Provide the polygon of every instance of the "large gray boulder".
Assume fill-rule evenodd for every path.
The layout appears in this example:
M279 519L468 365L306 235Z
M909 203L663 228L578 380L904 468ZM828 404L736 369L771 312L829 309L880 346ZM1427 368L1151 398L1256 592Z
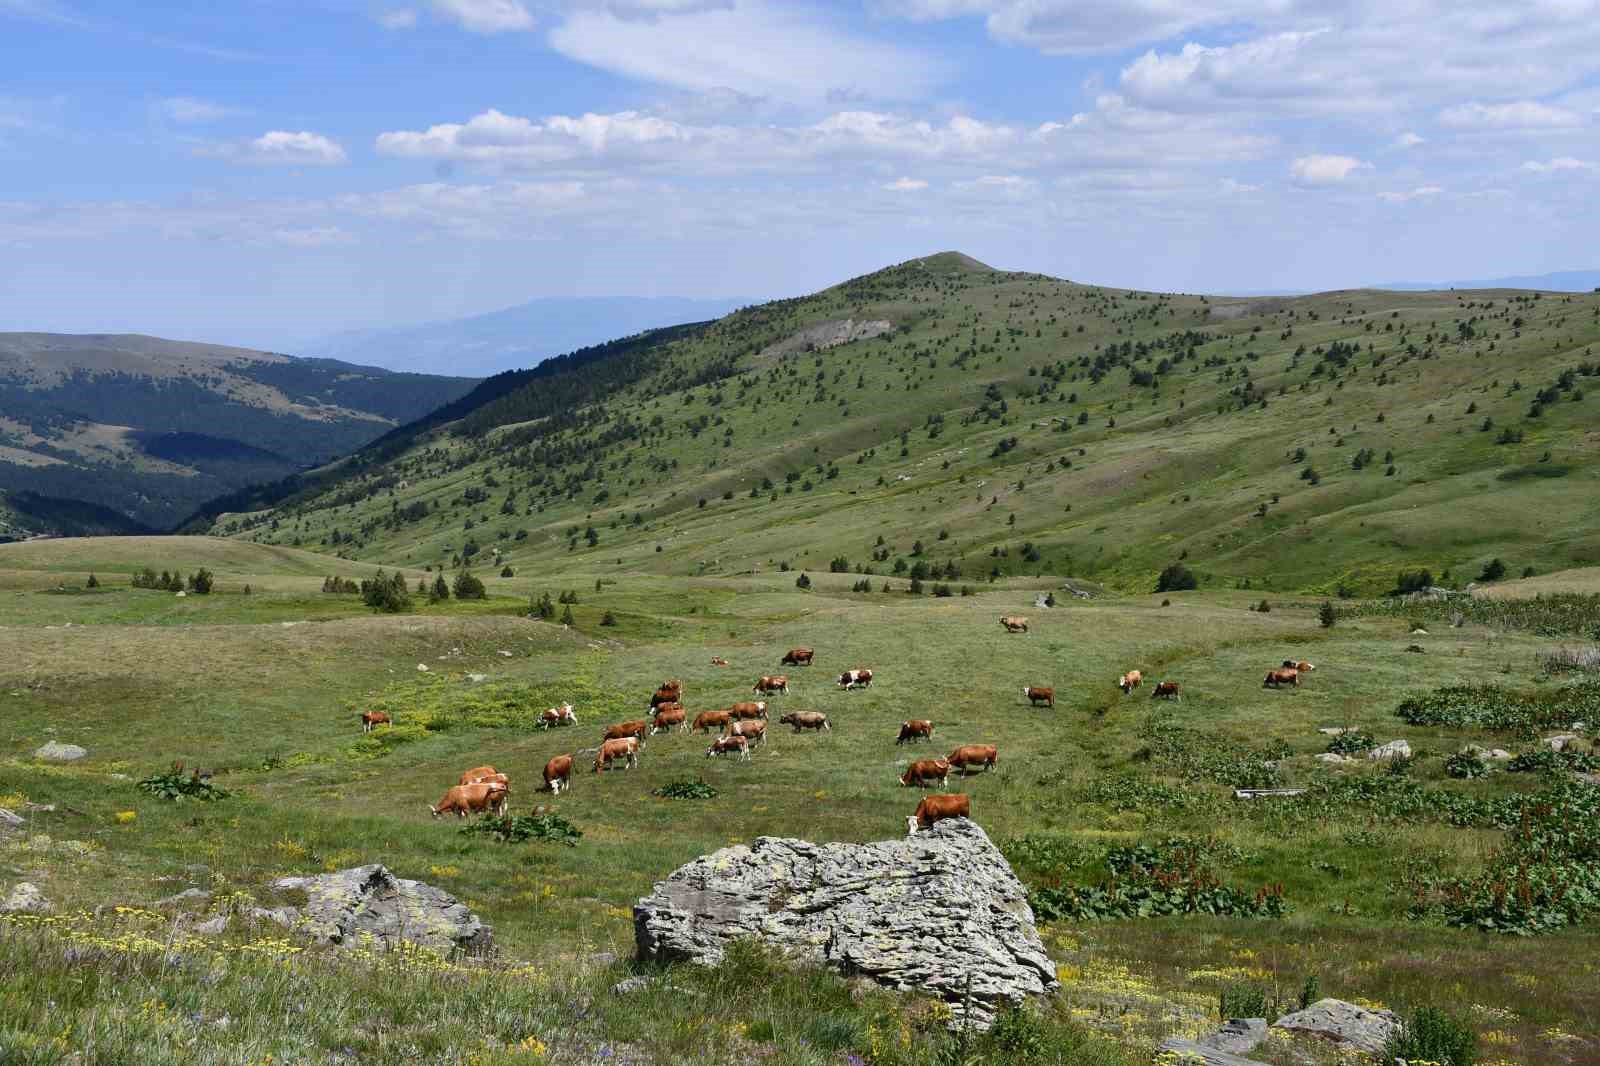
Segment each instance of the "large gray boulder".
M732 941L752 936L798 959L820 963L846 974L864 976L892 989L930 994L952 1005L956 1023L988 1027L998 1006L1058 988L1054 965L1042 947L1024 889L1001 854L976 822L955 817L906 839L854 844L760 837L751 845L725 848L681 867L634 906L635 935L639 958L716 964Z
M386 950L405 940L444 953L459 951L480 957L492 952L493 933L464 904L443 890L419 881L398 878L378 863L322 875L280 878L272 886L278 890L305 892L306 904L279 918L278 912L267 915L325 943L351 945L369 943Z
M1174 1055L1179 1066L1262 1066L1260 1060L1247 1058L1234 1053L1214 1048L1196 1041L1177 1038L1169 1038L1161 1043L1160 1050Z
M1380 1054L1399 1026L1399 1019L1392 1011L1366 1008L1338 999L1325 998L1304 1009L1279 1018L1271 1028L1322 1038L1344 1048L1350 1048L1373 1054Z
M53 904L46 898L37 886L29 882L18 882L0 904L0 913L19 913L48 914L54 910Z
M33 755L36 759L49 761L70 762L84 758L88 753L82 746L51 741L43 745L34 751Z

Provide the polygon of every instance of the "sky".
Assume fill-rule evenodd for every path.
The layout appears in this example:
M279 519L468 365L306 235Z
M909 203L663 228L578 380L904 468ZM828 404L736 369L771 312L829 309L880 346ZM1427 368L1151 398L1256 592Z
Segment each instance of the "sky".
M1105 284L1175 291L1315 290L1383 281L1488 277L1600 266L1600 0L884 0L823 4L734 0L0 0L0 330L127 331L272 347L346 328L399 325L479 313L538 297L670 295L759 299L799 294L918 255L956 248L994 265Z

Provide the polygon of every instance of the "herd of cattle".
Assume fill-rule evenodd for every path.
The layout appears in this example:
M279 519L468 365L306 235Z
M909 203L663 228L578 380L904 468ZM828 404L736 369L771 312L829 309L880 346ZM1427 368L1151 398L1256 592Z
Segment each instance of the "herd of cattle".
M769 705L766 699L738 701L723 709L698 712L691 720L683 702L683 683L675 678L660 685L649 699L648 717L606 726L598 747L555 756L543 768L543 790L556 795L569 788L576 757L594 753L593 772L598 773L620 763L623 769L634 769L648 738L660 734L700 732L713 736L705 757L732 755L748 762L751 750L765 744ZM446 814L490 813L503 816L509 808L510 780L491 765L466 770L438 804L428 807L434 817ZM903 786L947 788L950 773L990 772L996 768L998 748L991 744L961 744L942 758L914 760L899 779ZM911 835L946 817L970 817L970 799L965 793L925 795L907 822ZM1299 686L1300 678L1316 668L1310 662L1287 660L1267 674L1264 687ZM778 723L792 726L795 733L831 731L828 715L815 711L794 711L781 716ZM929 719L902 721L896 743L933 742L935 724ZM544 729L578 724L578 718L570 702L542 712L537 723ZM760 697L789 693L787 676L766 674L756 681L752 692ZM846 691L871 686L873 675L871 669L855 668L839 674L837 685ZM1055 707L1053 687L1025 686L1022 692L1032 706ZM811 666L815 649L805 647L790 649L781 659L780 666ZM1164 679L1153 686L1152 697L1182 701L1179 683ZM1132 669L1118 678L1117 685L1126 696L1144 683L1141 671ZM392 721L384 711L368 711L360 715L364 732ZM1000 621L1009 632L1027 632L1027 619L1007 616ZM712 665L727 666L727 660L714 656Z

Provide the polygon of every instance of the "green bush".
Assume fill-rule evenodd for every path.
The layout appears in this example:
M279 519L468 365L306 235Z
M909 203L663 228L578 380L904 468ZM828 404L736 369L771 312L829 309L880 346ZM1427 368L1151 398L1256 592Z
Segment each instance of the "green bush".
M1447 1066L1474 1066L1477 1061L1477 1034L1469 1025L1447 1011L1433 1007L1421 1007L1405 1019L1386 1047L1384 1059L1403 1058L1410 1062L1429 1062Z
M485 584L467 570L464 569L458 572L453 585L453 594L457 600L484 600L487 596Z
M653 790L652 795L664 798L687 799L714 799L719 793L717 789L699 778L691 779L683 778L668 783Z
M1445 760L1444 768L1448 776L1459 779L1471 779L1487 775L1490 768L1485 759L1475 751L1467 750L1453 754Z
M1331 738L1326 748L1326 752L1349 756L1361 754L1373 748L1377 742L1372 734L1359 730L1348 730Z
M1446 686L1425 695L1404 700L1396 709L1395 714L1410 725L1471 728L1514 733L1528 738L1550 728L1565 728L1575 721L1593 721L1600 717L1600 681L1586 681L1532 693L1519 693L1494 685Z
M531 840L549 841L575 847L582 834L581 830L560 815L550 812L531 815L510 815L484 818L471 822L460 830L464 835L485 835L492 836L504 843L519 843Z
M1168 566L1160 573L1155 591L1159 593L1174 591L1194 590L1198 588L1198 579L1188 568L1181 563L1173 563Z
M226 790L214 786L197 771L185 773L183 762L175 762L168 771L152 775L137 782L135 787L141 791L157 797L173 801L192 799L207 802L227 798L229 794Z
M1218 1015L1221 1020L1252 1018L1271 1018L1275 1012L1269 1011L1269 998L1266 988L1253 983L1235 982L1227 985L1220 991Z
M360 588L364 603L375 611L385 613L399 613L410 609L411 605L410 593L402 572L397 571L391 576L386 576L381 568L373 579L361 581Z

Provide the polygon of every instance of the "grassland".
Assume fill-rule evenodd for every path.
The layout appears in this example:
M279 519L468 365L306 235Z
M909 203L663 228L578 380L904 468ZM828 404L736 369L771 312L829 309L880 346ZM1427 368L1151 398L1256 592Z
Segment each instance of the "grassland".
M31 879L58 905L56 922L0 921L0 1062L524 1061L823 1062L1145 1062L1158 1039L1210 1025L1222 986L1255 982L1289 1002L1312 975L1326 994L1407 1008L1433 1002L1461 1013L1483 1037L1484 1062L1581 1063L1600 1047L1593 923L1534 938L1480 934L1412 913L1418 887L1430 878L1472 875L1496 863L1503 831L1325 791L1336 780L1387 781L1383 767L1319 763L1331 724L1407 741L1421 756L1405 776L1415 788L1474 801L1511 800L1551 784L1538 773L1449 779L1443 758L1468 743L1524 749L1529 737L1407 725L1393 714L1401 699L1446 685L1491 683L1530 693L1582 682L1537 672L1546 637L1471 624L1413 636L1404 617L1356 617L1323 629L1312 598L1238 590L1072 599L1053 578L1006 577L949 598L849 591L858 575L813 572L806 592L789 572L674 577L563 549L560 567L487 578L491 597L376 617L354 597L320 592L322 573L367 576L374 566L237 540L161 538L0 545L0 805L25 813L26 829L0 838L0 889ZM999 771L965 781L977 818L1032 887L1103 882L1107 848L1185 837L1227 886L1280 886L1291 908L1284 919L1189 917L1045 925L1065 992L1027 1015L1035 1041L952 1044L917 998L855 993L840 979L743 957L712 973L670 975L680 992L606 993L631 968L631 903L683 861L764 834L859 842L899 835L916 795L895 780L911 753L893 743L900 719L933 717L940 749L977 740L1000 745ZM368 862L448 887L490 921L512 969L483 972L420 960L349 960L298 949L277 930L237 923L221 940L193 941L150 903L191 886L214 892L210 908L273 900L273 877ZM818 666L798 670L782 708L826 710L833 734L775 734L749 764L706 760L704 737L655 737L636 772L578 775L572 792L552 801L531 791L548 756L594 745L601 724L635 716L659 679L682 677L691 710L726 705L795 643L818 648ZM584 831L578 846L502 845L429 818L426 808L464 767L486 761L511 774L516 810L544 801ZM134 781L177 760L212 769L231 797L212 804L168 803L135 790ZM1271 756L1281 781L1328 795L1316 804L1236 802L1222 780L1240 763ZM216 592L182 598L127 585L142 566L217 572ZM1123 696L1111 681L1129 666L1184 683L1181 705ZM530 597L576 590L573 628L527 618ZM1179 764L1159 747L1160 730L1175 728L1227 766ZM1299 690L1263 690L1263 671L1290 656L1318 664ZM579 727L543 733L531 717L562 698L578 706ZM67 766L37 763L30 752L50 739L86 746L89 757ZM651 790L687 776L718 788L712 800L660 800ZM363 739L355 716L370 705L393 710L396 726ZM832 670L872 665L871 689L840 692ZM1028 707L1024 684L1055 686L1055 711ZM1029 635L1004 634L995 618L1015 612L1034 619ZM1031 606L1046 588L1062 596L1054 610Z

